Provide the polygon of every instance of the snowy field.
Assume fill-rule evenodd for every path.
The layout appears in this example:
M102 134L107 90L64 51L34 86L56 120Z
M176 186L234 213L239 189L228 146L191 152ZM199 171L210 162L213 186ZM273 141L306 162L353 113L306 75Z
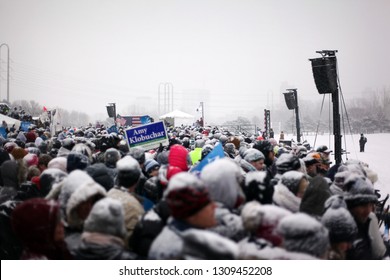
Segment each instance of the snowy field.
M349 154L341 156L344 163L347 159L357 159L368 164L370 168L378 174L378 182L375 183L374 187L380 190L381 199L390 193L390 133L385 134L366 134L367 140L364 153L359 153L359 141L360 135L349 135L343 136L342 143L342 148L347 150ZM311 146L318 147L320 145L327 145L330 149L334 151L334 135L317 135L315 146L314 145L315 135L304 135L301 141L307 140ZM285 135L286 140L292 138L296 140L296 136L289 135ZM334 155L331 155L332 162L334 163ZM276 134L276 140L278 140L278 135Z

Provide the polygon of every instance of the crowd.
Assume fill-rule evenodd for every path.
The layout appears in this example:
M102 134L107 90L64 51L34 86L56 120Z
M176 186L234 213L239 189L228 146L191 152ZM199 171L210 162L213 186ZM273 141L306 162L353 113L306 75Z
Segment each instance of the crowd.
M379 176L363 162L351 160L339 165L331 163L329 157L331 150L324 145L314 148L296 142L290 146L280 144L273 138L265 139L261 136L235 134L221 128L183 127L169 128L169 145L146 151L139 147L129 149L121 127L118 133L108 133L104 127L67 128L55 135L42 128L32 128L27 131L9 131L6 138L0 136L0 232L1 259L74 259L78 260L131 259L334 259L389 259L389 245L380 229L376 207L378 199L374 186ZM216 149L222 149L222 155L214 156Z

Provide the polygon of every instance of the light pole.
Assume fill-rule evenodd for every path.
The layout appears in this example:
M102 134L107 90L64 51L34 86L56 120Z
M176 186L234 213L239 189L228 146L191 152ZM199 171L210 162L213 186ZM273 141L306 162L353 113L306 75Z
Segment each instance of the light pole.
M3 46L7 47L7 101L9 104L9 80L10 64L10 49L8 45L9 44L4 43L0 45L0 60L1 58L1 50ZM0 71L1 69L1 62L0 64ZM1 92L1 88L0 86L0 90ZM0 95L1 97L1 93Z

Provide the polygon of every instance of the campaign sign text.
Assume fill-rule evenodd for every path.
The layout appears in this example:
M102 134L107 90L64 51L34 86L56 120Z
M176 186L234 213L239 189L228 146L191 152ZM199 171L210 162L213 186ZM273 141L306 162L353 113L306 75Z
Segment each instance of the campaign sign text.
M127 141L130 148L138 147L142 147L145 149L151 149L159 147L160 143L163 145L168 145L169 143L164 123L161 121L159 122L151 123L145 125L127 129L125 132Z

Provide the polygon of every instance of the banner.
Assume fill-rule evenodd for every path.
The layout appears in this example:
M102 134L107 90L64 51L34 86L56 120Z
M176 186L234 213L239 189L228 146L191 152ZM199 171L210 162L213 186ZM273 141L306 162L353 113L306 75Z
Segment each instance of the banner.
M129 148L138 147L142 147L147 150L159 147L160 144L165 145L169 145L168 136L165 128L164 121L159 121L161 122L157 122L131 128L125 130L126 139L128 143Z
M209 154L203 159L199 162L200 163L193 168L192 168L190 172L201 172L202 169L208 164L220 158L226 157L225 156L224 151L222 146L221 144L217 144Z
M5 128L4 127L0 127L0 136L1 136L6 139L7 137L7 133Z
M31 122L24 122L22 121L20 126L20 130L24 131L28 131L29 128L31 124Z
M118 130L116 126L117 125L112 125L111 127L107 129L107 132L110 133L117 133L118 135Z

